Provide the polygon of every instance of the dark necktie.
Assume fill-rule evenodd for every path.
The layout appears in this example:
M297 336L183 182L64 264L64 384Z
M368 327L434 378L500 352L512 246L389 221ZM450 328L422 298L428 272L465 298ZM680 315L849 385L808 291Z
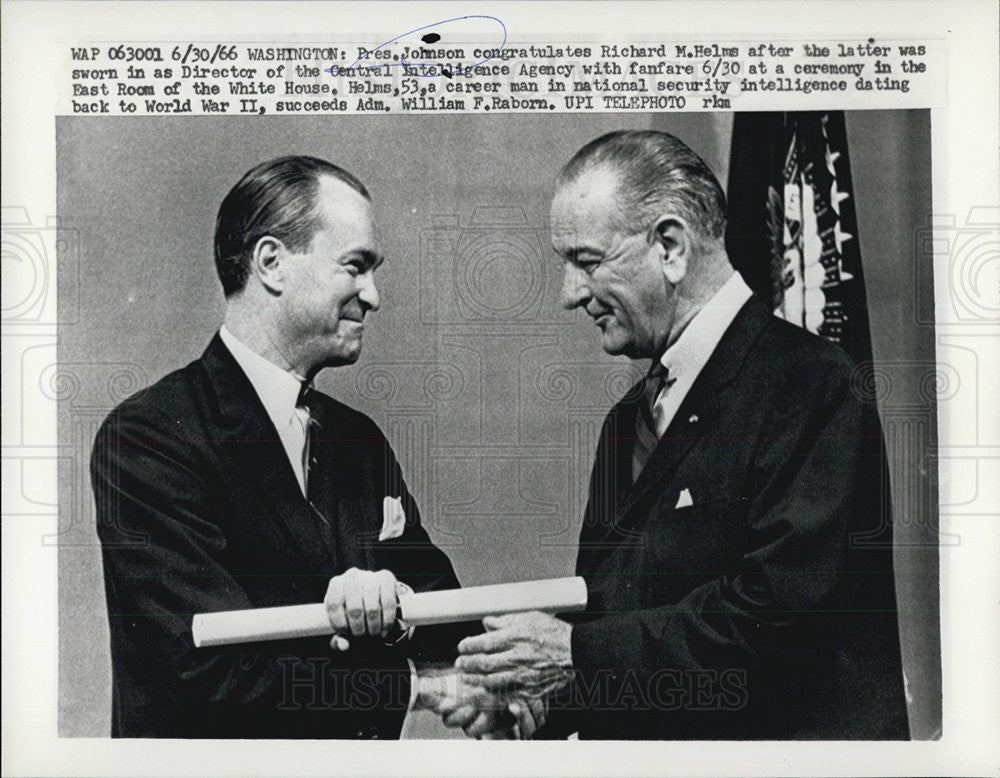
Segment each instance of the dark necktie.
M653 364L643 383L643 396L639 400L639 411L636 416L635 433L632 460L632 477L633 483L637 480L652 454L659 440L654 417L654 402L664 387L671 385L674 381L668 379L668 369L657 359Z
M322 425L322 407L320 401L319 394L307 384L303 384L297 401L296 406L305 410L308 414L308 420L305 426L305 448L303 458L303 473L307 497L311 497L316 478L310 476L315 475L319 451L319 436Z
M304 384L298 398L297 406L305 409L309 416L306 426L306 437L303 468L307 500L317 521L317 530L334 556L336 547L333 529L327 509L327 501L333 497L329 493L329 485L324 485L324 479L319 465L322 448L320 434L324 423L323 408L320 396L311 386Z

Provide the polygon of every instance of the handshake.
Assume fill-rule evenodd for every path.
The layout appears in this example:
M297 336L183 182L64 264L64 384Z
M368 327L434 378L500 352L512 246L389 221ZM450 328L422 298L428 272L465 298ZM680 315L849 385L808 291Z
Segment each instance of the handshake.
M587 606L586 585L580 577L474 587L416 594L387 570L369 571L353 568L331 579L323 603L201 614L194 616L192 628L195 647L207 647L258 641L331 635L330 648L340 652L351 651L353 639L379 637L386 643L399 643L419 626L481 620L486 632L461 639L454 667L421 669L415 680L417 706L437 712L449 727L461 727L470 736L488 738L531 737L545 721L550 695L569 685L573 677L570 624L549 614L577 610Z
M485 633L463 639L458 646L459 657L452 668L422 669L414 681L417 685L416 706L438 713L447 727L461 727L468 736L489 739L528 739L545 723L549 695L568 685L572 677L570 624L538 610L523 610L532 605L560 609L582 606L578 590L560 597L559 587L516 584L505 587L488 587L415 595L388 570L375 572L352 569L330 581L324 602L327 618L335 631L330 647L341 651L350 650L349 636L376 635L389 639L395 632L400 640L407 632L397 618L401 597L423 598L423 606L406 611L410 621L435 624L481 616L492 608L520 611L501 616L484 616Z
M441 670L421 671L417 678L418 690L415 706L436 712L447 727L463 729L466 735L480 739L530 739L538 728L546 722L547 703L544 697L534 695L526 689L495 689L489 675L464 674L455 667Z

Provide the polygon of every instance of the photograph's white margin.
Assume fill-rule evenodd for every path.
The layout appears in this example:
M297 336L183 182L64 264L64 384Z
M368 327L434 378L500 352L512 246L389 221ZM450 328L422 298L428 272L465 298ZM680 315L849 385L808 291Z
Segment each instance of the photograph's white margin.
M944 717L940 742L886 743L561 743L262 741L123 741L57 738L57 549L42 544L42 535L56 532L56 516L8 521L18 499L4 479L2 536L3 700L3 774L20 775L410 775L763 775L994 775L1000 765L1000 673L998 499L993 493L988 516L942 519L941 530L960 534L961 546L941 550L941 587ZM23 207L35 218L55 214L55 113L59 91L55 77L70 45L87 41L181 39L216 41L310 36L318 27L338 34L404 31L460 13L488 13L501 17L511 30L627 40L638 31L674 39L767 41L794 38L939 38L947 44L947 108L932 110L934 213L953 214L960 224L971 207L998 205L997 5L993 2L832 2L580 3L424 3L387 3L75 2L4 0L2 7L2 205ZM3 413L23 406L32 422L54 432L38 455L53 456L55 420L31 412L32 396L21 396L20 365L3 352ZM1000 387L996 339L983 338L979 354L980 387ZM949 272L942 256L934 269L939 327L946 326ZM981 429L998 429L1000 403L979 402ZM939 445L951 443L952 417L943 411L939 420ZM45 503L56 505L56 460L52 457ZM48 311L53 342L56 334L53 288ZM953 474L943 470L942 484Z

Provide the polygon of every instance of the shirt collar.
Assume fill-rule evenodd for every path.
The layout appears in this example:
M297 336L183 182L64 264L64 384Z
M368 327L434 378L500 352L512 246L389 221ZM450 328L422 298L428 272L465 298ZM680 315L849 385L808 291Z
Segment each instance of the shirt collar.
M293 416L302 386L300 379L256 353L234 335L223 325L220 330L220 337L252 384L269 416L276 426L287 423Z
M733 272L728 280L690 322L678 338L664 353L660 361L667 368L670 378L692 383L704 366L741 308L751 296L752 292L738 272Z

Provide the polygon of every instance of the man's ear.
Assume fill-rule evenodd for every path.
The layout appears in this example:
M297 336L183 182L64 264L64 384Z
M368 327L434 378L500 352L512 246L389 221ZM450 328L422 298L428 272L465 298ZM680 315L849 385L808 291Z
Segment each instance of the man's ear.
M284 289L284 264L288 252L282 241L272 236L264 236L258 240L254 247L251 262L251 271L260 281L267 290L275 294L280 294Z
M671 286L676 287L685 277L691 257L692 248L691 233L686 222L682 217L672 214L667 214L660 217L654 225L651 231L651 240L660 247L661 253L660 257L664 274Z

